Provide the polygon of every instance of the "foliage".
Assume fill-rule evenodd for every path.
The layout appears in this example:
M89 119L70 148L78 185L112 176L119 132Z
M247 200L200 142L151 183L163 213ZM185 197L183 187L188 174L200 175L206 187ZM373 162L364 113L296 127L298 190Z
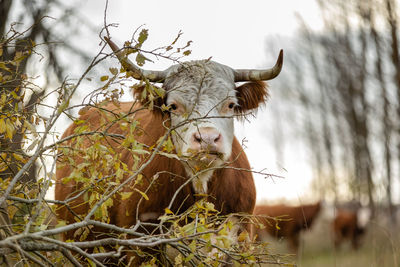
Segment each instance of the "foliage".
M141 198L138 207L150 199L148 193L157 184L158 174L151 177L148 187L143 187L145 180L140 171L155 158L157 154L177 159L169 134L174 129L169 129L155 145L150 147L136 139L141 130L140 121L132 120L135 110L128 114L109 112L104 107L109 103L120 106L119 99L127 89L126 80L130 75L124 69L110 68L107 73L97 77L103 84L85 98L87 103L79 105L81 118L92 108L104 115L97 129L93 130L84 119L72 118L75 128L69 137L60 137L51 131L62 114L70 115L75 106L70 106L70 101L85 79L89 80L87 72L111 55L99 53L75 84L65 81L51 93L56 100L47 117L39 112L39 107L45 105L44 97L38 97L34 103L30 102L29 113L24 96L34 86L31 77L17 72L18 65L25 56L35 52L36 47L33 42L9 61L0 60L0 87L9 89L0 94L1 173L0 187L0 259L2 264L14 265L20 262L28 265L32 263L42 266L61 264L104 266L109 258L125 261L127 253L133 252L147 258L143 266L165 265L184 266L217 266L227 261L232 262L235 266L277 261L266 253L266 245L252 242L246 232L241 232L238 237L239 242L235 241L234 234L238 232L237 225L238 219L248 223L252 219L247 215L233 214L227 217L219 214L211 203L203 196L189 209L175 213L170 209L175 198L155 223L137 221L136 225L126 228L115 225L108 211L116 203L130 198L132 194L140 194ZM188 41L183 47L176 47L181 33L169 45L147 51L143 47L149 32L143 28L132 41L125 43L128 53L136 56L136 63L141 66L152 57L164 57L176 61L190 53ZM70 175L64 178L63 183L73 182L79 185L73 195L62 201L52 200L48 192L54 185L57 161L59 168L72 168ZM164 96L163 90L143 80L145 89L140 97L147 102L147 108L153 109L156 99ZM71 210L80 206L85 207L84 212L77 215L74 224L57 219L56 214L62 208ZM29 183L21 178L36 162L40 167L35 179ZM108 229L110 233L107 238L94 240L88 239L89 234L99 228ZM127 166L115 144L128 149L133 160L132 168ZM6 36L0 40L0 48L18 44ZM16 135L23 144L20 151L12 151ZM109 125L117 125L122 134L107 132ZM73 240L62 241L61 235L72 233ZM158 231L145 232L140 229L149 226ZM21 79L18 83L9 83L16 75ZM123 190L129 184L131 191ZM114 145L107 141L113 140ZM132 212L127 210L127 216Z

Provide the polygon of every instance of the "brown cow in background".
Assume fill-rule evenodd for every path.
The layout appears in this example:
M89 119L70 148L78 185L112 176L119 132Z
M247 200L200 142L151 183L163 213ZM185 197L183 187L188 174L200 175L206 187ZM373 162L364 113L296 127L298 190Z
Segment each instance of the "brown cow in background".
M334 234L334 240L335 248L339 248L342 242L346 240L350 241L354 249L358 249L360 245L360 237L365 233L365 228L360 226L360 224L358 216L357 211L338 209L332 225Z
M296 206L276 205L259 205L255 207L254 215L265 215L263 216L257 216L257 221L266 227L262 229L256 226L255 231L258 239L261 240L268 232L268 234L277 238L284 238L289 242L289 246L293 251L297 252L299 245L299 238L300 232L304 229L309 229L317 216L321 208L321 202L313 204Z

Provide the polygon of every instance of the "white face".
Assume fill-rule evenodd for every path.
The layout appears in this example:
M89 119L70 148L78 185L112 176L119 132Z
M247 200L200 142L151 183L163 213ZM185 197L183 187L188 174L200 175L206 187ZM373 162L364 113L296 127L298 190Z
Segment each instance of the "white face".
M168 91L166 103L170 108L171 114L171 127L176 129L173 135L173 141L178 154L188 157L188 162L192 163L192 168L195 164L199 168L220 166L223 162L227 161L231 154L234 133L233 122L234 112L237 102L233 72L229 67L210 61L195 61L179 66L174 66L169 69L168 77L164 83L164 88Z

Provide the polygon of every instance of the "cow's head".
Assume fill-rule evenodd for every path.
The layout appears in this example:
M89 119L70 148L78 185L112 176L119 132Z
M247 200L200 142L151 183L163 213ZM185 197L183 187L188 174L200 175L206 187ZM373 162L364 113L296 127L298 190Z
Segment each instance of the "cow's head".
M106 40L117 56L125 69L129 70L135 79L146 79L153 82L162 82L167 93L164 102L169 108L171 115L171 127L174 128L173 141L177 152L186 158L185 167L188 174L192 175L198 171L220 166L229 159L232 151L232 144L234 136L233 120L235 116L257 108L260 104L265 102L268 95L266 84L261 82L275 78L280 72L283 61L283 54L281 50L276 64L273 68L265 70L236 70L229 67L209 60L193 61L174 65L164 71L150 71L141 69L135 65L124 56L115 44L106 37ZM203 171L195 180L194 187L197 192L207 192L207 182L213 171ZM248 82L238 86L235 82Z

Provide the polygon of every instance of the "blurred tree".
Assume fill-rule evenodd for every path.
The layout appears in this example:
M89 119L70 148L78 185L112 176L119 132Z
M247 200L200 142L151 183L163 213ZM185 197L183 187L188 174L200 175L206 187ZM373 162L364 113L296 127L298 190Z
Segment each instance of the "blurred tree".
M389 52L391 55L391 62L394 69L393 82L397 89L397 121L400 117L400 56L399 51L398 28L398 19L396 2L392 0L385 0L386 8L386 12L385 17L390 30L389 40L391 51ZM384 107L385 117L384 121L385 125L385 141L387 177L387 182L386 191L388 200L390 216L394 224L396 219L392 197L392 183L391 166L390 137L392 134L393 130L395 131L399 141L400 131L400 126L394 129L393 128L390 122L390 115L388 110L389 104L388 98L383 85L382 88L382 96L384 100ZM379 43L380 39L374 27L373 21L371 15L371 31L374 37L377 49L377 53L378 59L378 47L381 47ZM398 164L400 167L400 140L397 146ZM377 71L378 75L384 75L380 74L381 70L381 63L377 62ZM378 77L382 85L384 84L383 77ZM375 10L372 6L370 10ZM400 182L400 177L397 178Z
M84 29L88 29L94 36L94 32L89 24L81 19L76 11L79 6L72 3L70 7L57 0L24 0L18 1L0 0L0 35L7 39L0 48L0 60L5 63L0 67L0 76L2 80L0 91L9 95L16 87L21 89L16 91L18 97L14 97L7 105L7 109L17 109L26 114L31 114L44 95L52 80L56 79L57 83L64 80L68 65L63 63L61 49L64 53L69 51L85 62L89 61L88 54L72 43L69 38L65 38L60 33L60 28L64 29L66 35L72 30L77 34ZM43 90L36 91L33 86L21 86L25 81L29 63L34 55L48 59L40 77L46 81ZM1 137L0 148L1 152L11 151L18 154L22 157L28 158L23 149L24 139L22 134L16 133L10 141ZM2 157L2 161L7 163L7 168L0 171L0 178L4 179L11 176L15 175L20 165L19 161L12 158L7 159ZM35 181L36 168L34 164L21 178L22 181ZM45 55L33 54L32 49L39 50L40 46L45 46L44 50ZM19 97L26 98L24 107L18 106ZM56 20L48 16L53 13L62 14ZM2 109L2 116L6 116L8 110ZM27 121L33 121L32 117L26 116ZM81 23L70 23L78 19ZM22 126L24 121L19 121ZM28 29L23 31L20 29Z
M42 101L53 80L59 82L64 80L68 66L62 63L60 50L69 50L79 59L88 61L87 53L82 51L60 35L59 27L63 27L67 30L79 32L78 29L90 29L90 27L85 28L86 22L70 25L71 20L79 18L75 10L80 6L69 7L58 1L50 0L44 1L24 0L18 1L0 0L0 94L1 98L0 121L0 182L16 176L22 166L29 158L24 148L24 142L31 141L26 135L26 125L31 125L30 133L34 132L35 125L38 121L37 105ZM0 208L0 241L14 233L11 227L12 223L7 207L7 202L2 202ZM30 64L31 69L35 68L34 63L46 58L46 64L41 64L40 76L46 84L39 88L27 78ZM24 173L19 180L30 187L36 181L37 169L36 164L32 164ZM63 15L56 20L47 16L55 12ZM26 213L26 207L19 206L20 210ZM59 40L66 40L64 43Z
M388 206L389 214L394 222L393 186L400 162L400 158L395 159L395 155L400 156L400 144L393 145L400 140L400 128L393 123L400 119L400 60L398 34L398 8L394 0L371 1L355 0L351 1L337 0L328 2L320 0L318 2L324 23L324 31L316 33L310 30L303 21L296 51L296 64L285 64L296 78L292 87L299 91L296 101L303 109L303 124L301 132L306 132L306 142L310 148L312 163L317 183L329 197L339 200L353 199L360 202L368 202L374 213L375 203L385 201ZM347 190L342 186L347 183ZM384 190L386 194L379 194ZM286 79L286 83L292 80Z

